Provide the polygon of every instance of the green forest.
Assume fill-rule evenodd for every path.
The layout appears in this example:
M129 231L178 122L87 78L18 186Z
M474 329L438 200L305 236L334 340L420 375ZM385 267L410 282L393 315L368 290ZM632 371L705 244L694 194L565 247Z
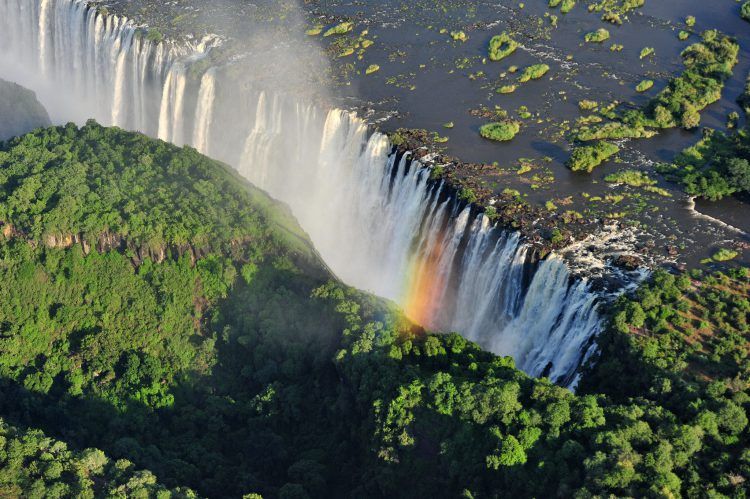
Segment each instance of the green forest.
M750 277L747 269L673 274L659 271L637 291L611 305L611 319L600 338L601 354L587 365L576 394L544 379L531 378L515 368L513 359L493 355L457 334L433 334L409 322L392 304L343 285L334 278L286 208L239 178L226 166L185 148L92 122L38 130L0 145L0 438L0 497L432 497L745 497L750 468L748 325Z

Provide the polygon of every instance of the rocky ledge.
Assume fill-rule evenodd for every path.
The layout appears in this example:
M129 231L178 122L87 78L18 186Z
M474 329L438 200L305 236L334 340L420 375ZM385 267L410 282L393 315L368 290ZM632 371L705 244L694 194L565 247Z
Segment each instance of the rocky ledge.
M484 186L480 179L496 169L495 165L464 162L443 152L439 137L425 130L401 128L387 133L397 153L402 154L410 151L412 158L431 169L431 181L442 181L453 190L458 198L473 205L501 227L519 231L526 241L535 248L542 259L552 251L562 250L574 243L585 241L593 234L617 231L621 223L615 219L587 218L572 210L551 211L528 203L516 192L509 190L498 193ZM654 248L633 244L632 251L613 254L607 257L610 263L627 271L636 269L651 259Z

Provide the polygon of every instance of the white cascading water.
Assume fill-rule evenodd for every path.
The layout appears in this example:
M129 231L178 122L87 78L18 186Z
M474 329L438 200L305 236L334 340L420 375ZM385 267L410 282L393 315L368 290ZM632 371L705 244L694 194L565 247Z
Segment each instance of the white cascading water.
M583 279L574 279L563 260L555 255L534 263L531 248L522 242L518 234L495 227L485 217L456 200L447 188L429 180L430 170L404 156L393 154L386 136L370 132L365 122L345 110L326 111L284 95L235 84L217 67L191 77L191 66L206 56L217 40L209 37L194 45L152 41L133 22L119 16L103 14L84 0L0 0L0 54L9 54L49 79L87 114L102 123L135 130L179 144L188 142L199 150L235 166L248 179L288 203L326 262L343 281L400 303L412 319L433 329L458 331L495 352L514 357L519 367L532 375L545 375L562 384L575 384L575 371L590 350L600 326L597 296ZM56 120L82 120L84 116L65 114ZM20 82L35 90L36 79Z
M210 69L202 75L198 98L194 131L192 141L192 145L200 152L206 155L210 155L210 133L213 117L213 102L215 98L215 69Z

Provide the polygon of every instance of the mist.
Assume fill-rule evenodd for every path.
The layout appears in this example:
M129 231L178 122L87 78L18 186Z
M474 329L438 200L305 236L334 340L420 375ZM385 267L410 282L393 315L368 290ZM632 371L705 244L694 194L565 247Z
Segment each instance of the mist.
M538 263L532 250L515 234L496 227L448 188L430 180L430 171L406 155L393 155L388 139L351 112L330 107L332 91L325 84L330 68L323 49L303 33L307 23L299 4L286 2L268 11L260 9L248 18L240 14L250 6L231 1L213 2L193 20L216 29L182 40L157 42L145 29L122 17L105 15L77 0L45 0L29 3L0 0L0 39L7 62L0 69L0 77L18 79L37 92L56 122L81 121L92 117L106 125L117 125L180 145L187 144L230 165L251 182L288 204L326 263L346 283L397 302L417 323L439 330L457 330L498 353L514 355L522 368L534 375L548 374L560 383L572 383L575 370L593 346L591 339L599 329L598 300L585 282L573 280L566 265L557 258Z
M37 98L49 115L52 124L60 125L71 121L80 124L84 123L88 118L96 115L95 107L80 96L76 96L73 89L61 89L53 80L42 77L34 66L18 59L13 53L3 50L0 54L0 78L20 85L34 92Z

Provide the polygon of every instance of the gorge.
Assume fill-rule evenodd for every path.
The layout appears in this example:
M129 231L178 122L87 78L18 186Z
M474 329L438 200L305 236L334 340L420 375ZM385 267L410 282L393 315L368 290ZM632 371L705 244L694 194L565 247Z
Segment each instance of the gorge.
M212 36L190 41L159 40L127 18L105 12L84 0L0 0L0 43L12 57L3 64L12 67L20 60L32 62L34 78L17 77L41 95L48 93L39 80L73 104L50 110L54 121L82 121L92 117L101 123L137 131L180 145L189 144L201 152L234 166L245 178L289 205L327 264L343 282L397 302L415 322L436 330L457 331L497 354L514 356L518 366L532 376L545 376L562 385L575 386L578 366L591 353L600 325L599 308L602 298L583 277L573 275L563 258L552 254L541 259L521 234L495 225L483 214L438 181L430 180L430 170L406 154L395 154L388 140L354 113L303 100L268 87L233 80L230 68L205 64L222 40Z

